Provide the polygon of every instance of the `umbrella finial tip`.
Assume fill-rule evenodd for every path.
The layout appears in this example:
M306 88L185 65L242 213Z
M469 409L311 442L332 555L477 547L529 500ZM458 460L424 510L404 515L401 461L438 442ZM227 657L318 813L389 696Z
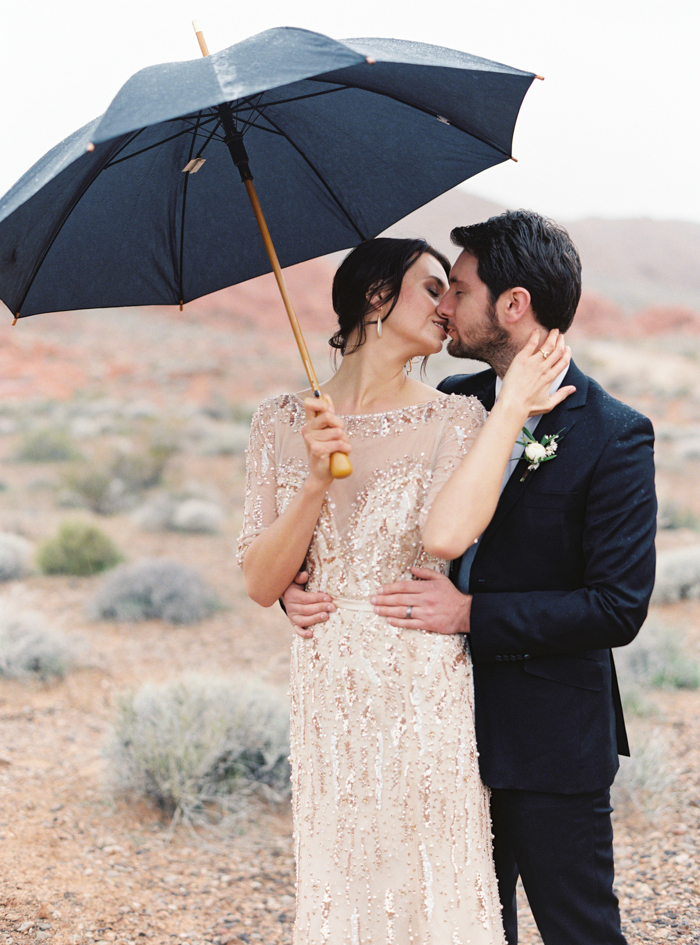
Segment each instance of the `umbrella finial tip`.
M93 142L89 142L86 147L86 152L91 152L95 150L95 145Z
M376 64L376 61L372 58L368 56L367 58L366 56L366 62L367 64L372 65Z

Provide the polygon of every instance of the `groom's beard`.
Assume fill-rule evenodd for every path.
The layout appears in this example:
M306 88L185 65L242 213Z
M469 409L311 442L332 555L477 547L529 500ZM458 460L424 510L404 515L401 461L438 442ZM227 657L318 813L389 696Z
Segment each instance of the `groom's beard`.
M485 310L483 323L477 326L470 331L469 337L463 338L458 336L451 338L446 347L447 353L456 358L470 359L485 362L502 377L506 371L517 351L512 339L508 333L498 322L494 305L489 305Z

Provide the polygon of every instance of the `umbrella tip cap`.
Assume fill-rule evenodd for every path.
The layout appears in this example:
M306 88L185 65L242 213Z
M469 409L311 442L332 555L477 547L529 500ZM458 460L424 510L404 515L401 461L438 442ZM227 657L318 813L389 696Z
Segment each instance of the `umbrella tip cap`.
M376 62L373 58L368 56L365 61L366 61L367 64L372 65L376 64Z
M86 152L91 152L95 150L95 145L93 142L89 142L86 147Z

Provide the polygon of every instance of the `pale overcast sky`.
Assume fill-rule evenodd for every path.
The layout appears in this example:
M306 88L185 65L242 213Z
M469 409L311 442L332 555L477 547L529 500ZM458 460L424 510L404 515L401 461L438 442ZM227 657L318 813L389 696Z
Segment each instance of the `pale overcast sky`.
M387 36L422 41L456 48L546 76L544 82L535 82L526 97L516 130L514 148L518 163L507 162L467 182L465 190L510 206L527 206L563 220L592 216L700 220L700 188L696 182L700 139L697 127L700 76L697 47L700 36L700 3L696 0L443 0L433 3L408 0L299 0L295 3L264 0L22 0L3 12L0 34L0 115L3 131L0 164L0 193L4 193L25 170L62 138L103 111L129 75L148 65L200 56L190 20L199 18L212 52L273 26L299 26L337 37Z

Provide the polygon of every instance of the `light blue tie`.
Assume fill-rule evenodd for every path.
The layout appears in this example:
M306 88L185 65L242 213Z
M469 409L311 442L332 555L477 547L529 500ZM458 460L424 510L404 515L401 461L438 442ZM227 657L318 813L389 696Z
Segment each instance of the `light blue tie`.
M464 552L460 564L456 582L457 587L464 593L468 593L471 567L479 546L480 537ZM516 441L507 464L502 481L500 491L502 493L510 477L522 455L524 446ZM541 415L528 418L525 426L532 433L541 419Z

